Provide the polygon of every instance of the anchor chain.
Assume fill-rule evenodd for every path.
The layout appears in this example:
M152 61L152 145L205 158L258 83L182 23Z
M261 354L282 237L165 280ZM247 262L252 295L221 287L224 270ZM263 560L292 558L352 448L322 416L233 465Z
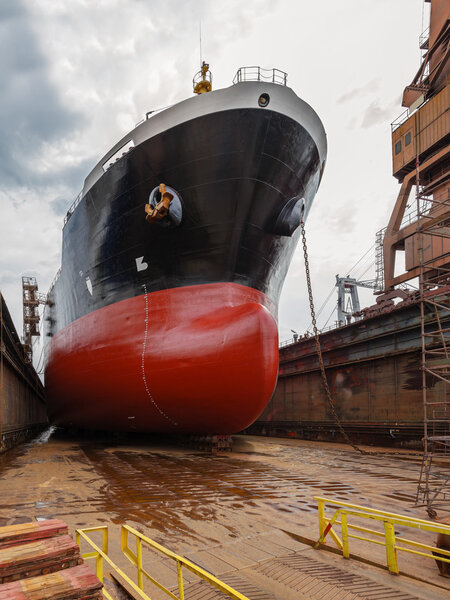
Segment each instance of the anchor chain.
M310 274L309 261L307 247L304 221L302 219L300 223L305 265L306 276L312 322L316 348L322 378L328 403L329 406L340 432L347 443L360 453L366 455L371 455L376 453L368 452L360 448L353 442L344 429L341 421L337 413L326 376L325 369L317 326Z

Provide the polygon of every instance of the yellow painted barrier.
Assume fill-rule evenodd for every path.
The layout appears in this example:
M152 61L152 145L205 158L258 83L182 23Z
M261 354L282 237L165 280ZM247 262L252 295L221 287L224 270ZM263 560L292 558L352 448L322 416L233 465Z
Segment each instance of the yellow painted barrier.
M137 594L141 598L145 600L152 600L144 591L144 576L171 598L175 600L184 600L183 567L219 590L234 600L249 600L249 599L197 565L173 552L129 526L121 526L121 550L126 557L137 568L137 584L120 569L108 556L108 526L76 529L76 541L80 548L83 539L94 551L81 554L83 559L96 558L96 575L103 583L103 560L107 562L116 573L120 575ZM143 566L142 547L145 544L176 562L178 590L178 596L159 582L146 571ZM101 548L86 534L93 532L102 532L102 546ZM136 545L136 552L132 551L128 544L129 534L135 537ZM103 587L103 594L109 600L113 600L110 594Z
M386 550L386 560L389 571L394 574L399 574L397 551L402 551L450 563L450 551L412 540L396 536L394 525L409 527L423 531L450 535L450 526L437 523L348 503L333 500L321 497L313 497L318 503L319 531L319 538L315 546L316 548L325 543L329 534L346 559L350 557L349 544L349 538L353 538L384 546ZM383 530L379 531L358 525L348 523L348 516L376 521L383 524ZM349 533L349 529L370 534L381 539L373 539ZM325 506L335 511L331 518L325 515ZM341 526L341 539L334 529L337 524ZM420 551L421 550L439 552L442 556L438 556Z

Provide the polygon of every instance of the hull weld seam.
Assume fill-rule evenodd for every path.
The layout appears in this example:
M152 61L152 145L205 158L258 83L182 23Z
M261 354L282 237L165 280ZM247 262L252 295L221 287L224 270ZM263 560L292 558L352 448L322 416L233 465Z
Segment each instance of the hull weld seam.
M178 426L178 423L168 416L158 405L154 399L149 389L146 376L145 369L145 355L147 343L149 322L149 307L148 294L146 284L143 284L144 291L145 307L145 327L143 344L141 368L142 372L142 377L144 384L145 389L148 396L152 403L161 415L175 426Z

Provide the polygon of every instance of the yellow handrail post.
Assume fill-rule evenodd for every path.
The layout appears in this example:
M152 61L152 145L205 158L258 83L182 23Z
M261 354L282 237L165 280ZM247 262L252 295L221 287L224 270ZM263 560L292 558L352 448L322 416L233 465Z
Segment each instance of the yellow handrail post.
M322 539L323 537L326 525L325 517L325 513L324 500L320 499L318 499L318 507L319 529L319 539ZM324 539L322 543L326 544L326 539Z
M349 542L348 531L347 514L345 511L341 511L341 523L342 539L342 543L343 557L349 559Z
M182 564L178 559L177 562L177 576L178 580L179 598L180 600L184 600L184 592L183 581L182 568Z
M138 537L136 535L136 550L137 560L138 582L138 587L143 590L143 583L142 560L142 540Z
M103 557L98 553L96 557L96 574L99 580L103 583Z
M104 527L102 531L102 551L106 554L108 554L108 528L106 527Z
M122 552L124 552L127 547L128 543L128 533L127 529L123 526L121 528L120 543L120 547Z
M343 544L339 537L335 532L332 527L336 521L340 513L340 509L337 509L331 520L328 519L323 516L323 522L325 525L323 531L314 547L315 549L319 548L320 544L326 543L326 537L329 533L338 548L343 549ZM319 528L323 527L319 524ZM320 521L320 515L319 518Z
M331 520L325 519L326 525L324 532L324 540L327 534L329 533L338 548L342 549L343 545L341 540L338 535L334 532L333 526L340 514L340 509L337 509Z
M399 574L399 570L398 565L396 548L395 531L393 524L387 521L384 521L386 552L387 562L389 570L392 574Z

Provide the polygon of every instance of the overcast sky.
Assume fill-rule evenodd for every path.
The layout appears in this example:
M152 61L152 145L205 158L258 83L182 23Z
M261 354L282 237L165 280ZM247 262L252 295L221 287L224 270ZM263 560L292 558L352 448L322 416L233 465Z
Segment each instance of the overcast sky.
M307 228L314 293L319 307L331 291L337 273L344 275L373 244L375 233L386 225L399 188L391 173L390 123L401 113L401 91L412 79L421 61L417 42L423 26L423 0L139 0L0 0L0 286L20 333L22 328L21 275L35 275L41 292L46 292L60 264L62 218L83 185L84 177L104 153L151 109L166 106L192 95L192 77L199 68L199 20L202 24L203 58L210 62L215 88L227 87L240 65L275 67L288 72L288 85L317 111L325 126L328 139L328 159L322 183L310 213ZM304 331L310 324L302 255L299 245L287 277L280 304L280 339L291 337L290 330ZM350 275L367 279L374 276L373 252ZM318 323L323 326L337 298L334 294ZM363 304L373 303L371 293L362 291Z

